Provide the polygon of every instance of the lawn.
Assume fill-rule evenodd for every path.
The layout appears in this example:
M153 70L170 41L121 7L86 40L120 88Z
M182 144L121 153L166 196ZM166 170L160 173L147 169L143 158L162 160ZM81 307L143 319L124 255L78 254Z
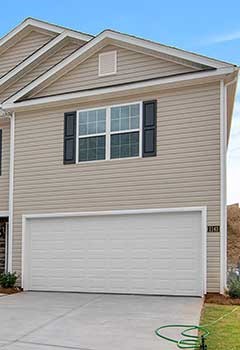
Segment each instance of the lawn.
M237 310L231 313L230 312L236 308L236 306L232 305L223 305L209 304L205 304L202 315L201 320L201 325L207 325L207 329L209 330L210 334L206 342L209 350L240 350L240 306L237 305ZM211 323L221 317L228 312L229 314L218 322L211 325Z

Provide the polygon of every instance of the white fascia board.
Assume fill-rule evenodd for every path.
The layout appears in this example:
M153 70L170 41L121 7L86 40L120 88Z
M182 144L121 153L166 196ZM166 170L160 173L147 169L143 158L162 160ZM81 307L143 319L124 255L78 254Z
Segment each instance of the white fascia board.
M63 68L72 62L80 56L96 45L102 40L103 40L105 35L101 34L100 35L96 37L82 47L80 48L51 69L21 90L5 101L6 102L10 103L16 101L22 97L36 87L51 77Z
M0 79L0 87L1 87L12 78L27 67L29 65L39 58L48 51L68 37L71 39L74 39L83 40L80 34L69 30L65 30L55 38L53 39L45 45L39 50L33 54L27 59L25 60L10 71L1 78Z
M204 56L200 55L187 51L164 45L133 36L116 32L109 30L103 32L109 38L114 40L118 40L134 45L141 46L147 49L153 50L161 53L179 58L199 64L209 66L215 68L234 66L235 65L225 62L221 61Z
M75 36L79 39L84 41L88 41L92 39L93 37L94 36L84 33L83 33L73 30L63 27L46 22L32 18L29 18L24 21L28 23L28 24L45 30L54 32L59 34L66 31L72 34L71 35L71 36Z
M60 34L64 32L68 32L71 37L76 38L80 40L87 41L92 40L93 36L83 33L68 29L45 22L40 21L32 18L28 18L18 25L12 30L2 38L0 40L0 47L19 33L24 29L29 26L30 26L44 30L48 31L53 33Z
M82 98L87 98L93 96L100 96L108 94L126 92L130 92L134 90L139 90L139 94L141 91L141 89L151 88L155 88L168 85L171 86L177 83L198 83L198 81L203 81L205 78L206 82L208 78L213 79L219 79L232 72L234 68L233 67L224 68L208 71L196 72L175 76L156 79L147 81L131 83L126 84L117 86L106 87L90 90L84 90L82 91L43 97L35 98L19 102L15 102L16 98L16 95L2 104L2 108L8 110L12 110L22 109L26 107L37 106L37 105L42 106L46 104L52 103L67 102L76 100Z
M91 36L90 36L83 34L73 31L72 31L68 29L67 29L62 32L62 33L66 33L67 35L68 36L73 39L77 39L82 41L87 42L93 39L95 37Z
M56 26L52 24L45 22L39 21L36 19L32 18L28 18L23 22L26 22L28 26L29 25L43 29L49 31L54 32L59 34L63 32L64 29L59 26Z
M27 21L25 21L23 22L17 26L3 37L0 40L0 47L5 44L5 43L11 39L17 34L30 24L27 23Z
M12 30L3 37L0 40L0 47L2 46L10 40L16 35L21 32L25 28L30 26L49 31L53 33L59 34L63 32L65 30L61 28L50 24L49 24L29 18L25 20L18 25Z
M50 78L71 63L85 54L90 50L95 47L103 41L107 39L111 40L117 40L134 45L142 46L143 47L170 55L182 58L186 60L190 60L194 62L209 66L216 69L223 68L228 68L234 70L235 66L229 64L225 64L221 62L217 63L218 61L213 60L179 50L164 46L160 44L149 42L143 39L140 39L123 34L118 33L107 30L98 35L76 51L62 61L37 79L18 92L6 101L10 103L16 101Z
M68 33L63 32L63 33L59 35L55 38L53 39L45 45L39 50L33 54L27 59L25 60L10 71L1 78L0 79L0 86L1 88L4 84L23 70L29 65L39 58L49 50L64 40L68 35Z

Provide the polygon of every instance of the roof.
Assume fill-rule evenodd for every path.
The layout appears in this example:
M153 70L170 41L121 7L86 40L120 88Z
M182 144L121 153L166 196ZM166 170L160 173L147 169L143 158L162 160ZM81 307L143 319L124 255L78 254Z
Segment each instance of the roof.
M73 36L77 34L84 40L89 40L94 37L92 35L81 32L64 27L40 20L35 18L29 17L28 17L15 27L9 32L0 39L0 47L7 43L7 42L26 28L30 27L47 31L54 34L59 34L66 30L68 30Z
M16 42L21 39L22 35L31 30L43 31L52 36L51 40L31 54L23 60L0 77L0 87L2 88L6 84L12 79L16 77L26 69L34 62L40 59L46 53L56 47L61 43L68 38L86 42L92 39L93 37L92 35L80 32L56 25L48 23L44 21L28 17L13 29L10 32L0 39L0 55L7 50L9 45L13 42Z
M86 43L78 49L15 93L3 102L9 104L22 100L33 91L44 86L53 79L57 79L60 75L72 69L75 65L80 63L96 52L107 43L113 43L121 45L130 46L132 49L147 53L175 62L188 66L194 67L200 70L208 71L215 70L211 75L234 73L237 69L234 64L211 58L188 51L158 43L150 40L119 32L111 29L107 29L95 36L70 29L33 18L29 17L0 40L0 49L6 42L29 26L38 29L46 31L55 34L55 38L50 41L46 45L35 52L13 69L0 78L0 87L10 79L15 77L21 70L26 69L33 61L38 59L49 50L67 37L83 40Z

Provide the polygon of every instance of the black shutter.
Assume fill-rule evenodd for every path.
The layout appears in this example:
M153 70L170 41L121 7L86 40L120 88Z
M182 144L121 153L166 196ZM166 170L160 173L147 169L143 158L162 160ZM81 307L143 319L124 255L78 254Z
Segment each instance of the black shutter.
M76 161L76 112L66 112L68 113L64 113L64 164L74 164Z
M144 101L143 104L143 153L143 157L147 157L156 156L156 135L157 129L156 125L157 119L157 102L158 101L155 100L151 101Z
M0 177L2 174L2 129L0 129Z

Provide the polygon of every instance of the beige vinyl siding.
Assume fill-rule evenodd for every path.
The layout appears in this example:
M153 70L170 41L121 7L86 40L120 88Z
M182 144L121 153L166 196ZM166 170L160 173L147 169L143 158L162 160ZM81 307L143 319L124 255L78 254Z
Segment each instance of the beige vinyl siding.
M41 91L31 96L43 96L91 88L94 87L94 88L141 80L150 78L159 77L194 71L196 69L175 63L127 49L120 47L108 45L90 58L83 62ZM117 73L112 75L98 77L98 54L104 52L111 51L116 49L117 53Z
M208 225L220 225L220 111L220 89L218 83L181 88L177 90L167 90L158 94L147 95L104 101L96 106L137 101L142 100L157 99L158 103L157 134L157 157L93 162L70 165L63 165L63 130L64 112L95 106L91 104L72 105L59 109L47 109L33 112L17 113L16 117L15 154L14 220L13 265L14 270L20 272L21 263L22 214L39 213L70 212L102 210L202 206L208 206ZM208 292L219 291L220 265L220 233L208 233Z
M2 174L0 177L0 212L3 211L8 211L8 200L9 178L9 163L10 135L10 123L8 119L1 119L0 122L0 129L2 129Z
M31 54L46 43L54 37L52 36L35 31L31 31L31 32L21 39L14 45L9 48L4 52L0 56L0 77L6 73L13 68Z
M16 92L38 77L40 75L46 71L59 62L74 51L81 46L81 42L77 43L73 42L69 42L64 45L64 46L60 48L55 52L49 56L47 57L31 70L25 74L8 87L2 92L0 94L0 101L4 101L7 97L9 97Z

